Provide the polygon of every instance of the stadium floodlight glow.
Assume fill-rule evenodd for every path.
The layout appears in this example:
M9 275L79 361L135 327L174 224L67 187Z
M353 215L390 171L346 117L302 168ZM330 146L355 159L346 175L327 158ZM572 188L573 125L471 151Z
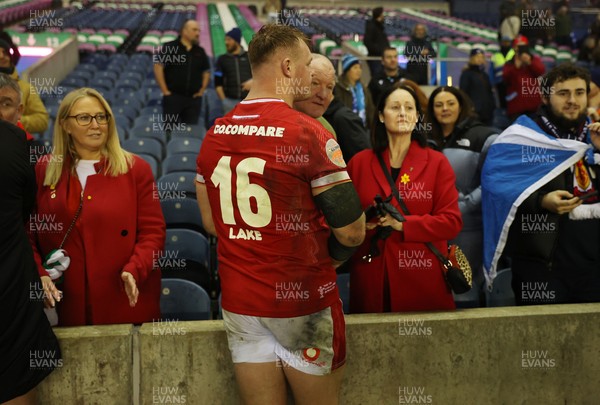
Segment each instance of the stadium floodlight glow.
M19 51L22 56L37 56L41 57L43 56L47 56L53 52L53 48L47 47L35 47L19 46Z

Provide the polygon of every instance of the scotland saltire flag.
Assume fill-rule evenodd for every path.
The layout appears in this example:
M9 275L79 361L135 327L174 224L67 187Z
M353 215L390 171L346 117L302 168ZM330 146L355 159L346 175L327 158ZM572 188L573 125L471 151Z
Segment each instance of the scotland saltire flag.
M489 149L482 172L482 208L484 232L484 245L483 260L486 283L489 289L497 273L497 264L507 241L508 232L520 204L534 192L573 165L585 155L589 163L593 162L594 156L591 145L574 140L558 139L547 134L531 119L523 114L511 126L501 133Z

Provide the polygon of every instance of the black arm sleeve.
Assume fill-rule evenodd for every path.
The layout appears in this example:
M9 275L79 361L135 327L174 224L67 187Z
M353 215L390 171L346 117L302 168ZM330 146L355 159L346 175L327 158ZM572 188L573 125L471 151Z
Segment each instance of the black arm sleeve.
M357 192L351 182L347 182L335 186L321 193L314 197L315 204L321 209L329 225L334 228L340 228L351 224L359 218L363 212Z

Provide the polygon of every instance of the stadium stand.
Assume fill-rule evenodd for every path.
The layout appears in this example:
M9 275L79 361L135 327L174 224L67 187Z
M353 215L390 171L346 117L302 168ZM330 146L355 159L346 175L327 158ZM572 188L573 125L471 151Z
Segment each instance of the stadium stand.
M160 302L162 319L179 320L206 320L211 319L211 301L207 292L200 286L190 281L182 279L162 279L161 301Z

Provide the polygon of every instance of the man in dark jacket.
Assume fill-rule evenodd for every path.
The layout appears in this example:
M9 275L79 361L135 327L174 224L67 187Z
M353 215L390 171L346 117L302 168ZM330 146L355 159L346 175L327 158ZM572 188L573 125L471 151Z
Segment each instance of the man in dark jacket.
M224 114L226 114L239 102L246 97L251 86L252 78L252 74L247 53L241 46L241 30L236 27L226 33L225 41L227 53L220 56L216 63L214 76L215 80L215 89L219 97L223 103Z
M368 51L368 57L382 57L384 49L389 48L390 44L385 32L384 23L384 15L382 6L372 9L372 19L366 21L365 29L365 33L363 41ZM382 67L379 60L369 60L368 62L371 73L371 77L381 73Z
M208 58L203 48L198 45L198 41L200 29L198 23L194 20L188 20L182 26L179 37L173 41L165 43L153 56L154 71L157 82L163 94L163 108L164 120L170 123L180 122L191 124L197 123L200 115L202 97L210 81L210 67Z
M408 58L407 67L407 72L414 77L418 85L428 85L428 66L430 61L437 56L436 52L427 36L427 30L425 25L421 24L416 24L411 38L406 44L404 55Z
M481 122L486 125L492 125L495 102L491 84L485 68L485 54L483 50L479 48L475 48L471 50L469 62L467 66L463 71L460 78L460 89L464 91L469 97L473 103L476 111Z
M575 164L555 166L566 168L561 172L549 171L550 164L560 160L569 163L552 149L524 145L518 161L514 162L515 169L530 173L533 166L550 173L530 187L538 187L518 206L508 237L507 252L512 258L512 285L518 305L530 305L587 302L600 302L600 201L598 197L600 168L592 154L573 153L570 158ZM588 135L586 111L587 100L590 89L590 76L586 70L571 64L561 64L545 75L541 83L542 106L532 120L523 116L519 118L522 125L514 125L506 130L520 131L530 139L529 145L536 145L537 132L525 127L538 128L549 139L560 139L564 148L583 151L586 144L591 144L592 150L587 151L597 153L600 148L600 124L592 124ZM500 136L496 143L502 143Z
M352 157L357 153L363 150L371 147L368 133L364 126L360 117L347 107L339 100L334 98L323 116L333 127L337 135L337 140L340 146L345 162L349 162Z
M390 86L391 86L403 78L413 80L412 76L409 75L405 69L401 68L398 64L398 52L396 48L393 47L389 47L384 49L381 62L383 69L379 74L371 77L371 80L368 86L371 93L372 100L376 106L380 95Z

